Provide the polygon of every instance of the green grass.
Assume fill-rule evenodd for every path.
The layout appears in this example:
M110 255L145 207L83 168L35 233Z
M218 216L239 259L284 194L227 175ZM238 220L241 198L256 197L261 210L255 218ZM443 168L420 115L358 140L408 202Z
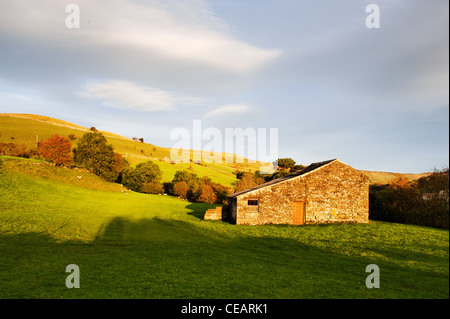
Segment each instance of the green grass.
M279 225L253 226L232 225L224 222L203 220L203 213L213 205L191 203L167 196L138 194L130 191L127 196L121 189L110 189L111 184L99 180L73 179L71 173L79 176L79 172L34 164L30 161L1 157L0 182L0 298L449 298L449 231L415 226L376 222L357 224L293 226ZM70 264L76 264L80 267L81 289L67 289L65 267ZM373 263L380 267L380 289L367 289L365 267Z

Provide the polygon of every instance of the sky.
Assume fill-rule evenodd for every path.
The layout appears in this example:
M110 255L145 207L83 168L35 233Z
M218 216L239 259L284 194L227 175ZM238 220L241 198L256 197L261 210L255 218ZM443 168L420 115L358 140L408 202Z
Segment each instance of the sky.
M142 137L147 143L171 148L177 143L170 134L180 127L192 133L192 147L195 139L194 121L201 121L201 129L214 128L223 133L229 128L278 130L277 157L294 159L300 165L337 158L357 169L406 173L418 173L449 167L449 2L445 0L339 0L128 0L0 0L0 113L28 113L48 116L130 137ZM65 8L74 3L79 9L79 28L72 28L76 12ZM376 12L365 10L371 3L378 6L379 20L374 20ZM378 27L368 28L368 22L379 21Z

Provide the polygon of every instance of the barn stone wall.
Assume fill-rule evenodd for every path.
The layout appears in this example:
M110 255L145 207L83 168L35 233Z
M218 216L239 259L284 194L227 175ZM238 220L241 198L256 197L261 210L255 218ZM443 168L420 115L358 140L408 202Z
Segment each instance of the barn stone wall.
M220 206L213 209L209 209L205 212L204 219L207 220L224 220L230 217L228 215L229 210L229 206L228 205L224 205L222 206L220 208Z
M369 215L369 180L365 175L345 164L336 160L313 171L288 180L238 195L234 202L230 203L233 217L237 224L247 224L251 225L262 224L293 224L293 202L306 202L305 223L323 223L352 222L367 223ZM249 199L255 199L259 201L257 207L247 205Z

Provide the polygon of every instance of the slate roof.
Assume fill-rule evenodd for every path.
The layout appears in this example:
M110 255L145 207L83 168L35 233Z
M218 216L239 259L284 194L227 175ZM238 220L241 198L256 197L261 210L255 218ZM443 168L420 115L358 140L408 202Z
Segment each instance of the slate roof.
M331 159L333 160L329 160L321 162L313 163L306 167L300 170L280 178L261 184L250 188L245 190L240 191L230 195L228 195L229 198L233 198L251 191L266 187L272 185L300 176L317 169L338 159Z

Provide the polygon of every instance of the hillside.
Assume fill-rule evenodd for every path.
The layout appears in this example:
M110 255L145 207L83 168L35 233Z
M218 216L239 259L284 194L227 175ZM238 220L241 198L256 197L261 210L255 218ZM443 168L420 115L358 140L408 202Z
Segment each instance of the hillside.
M163 181L171 181L176 171L184 169L195 173L201 177L205 176L210 177L213 181L224 185L229 186L236 180L233 172L237 170L251 171L255 171L259 169L260 163L213 163L209 164L179 163L171 163L170 158L170 149L146 143L142 143L138 141L109 132L103 131L99 131L104 134L110 144L114 146L116 152L121 154L133 165L150 160L157 164L163 172ZM48 117L37 115L0 113L0 143L9 143L24 144L28 148L36 148L36 142L41 141L55 134L66 136L73 134L78 138L73 140L71 144L75 147L80 137L90 129L64 121ZM236 155L232 158L236 159Z
M371 185L372 184L387 184L391 181L395 179L399 175L406 178L409 181L418 180L418 179L429 175L429 173L411 174L403 174L388 172L368 171L360 170L369 177Z
M109 132L101 131L107 139L114 147L116 152L121 154L133 165L150 160L157 164L163 172L163 181L171 181L176 171L184 169L195 173L201 177L206 176L211 178L213 182L229 186L236 181L235 175L233 174L236 170L253 172L260 169L261 163L249 163L244 159L245 163L213 163L209 164L179 163L171 163L170 158L170 149L146 143L142 143L138 141ZM54 134L65 136L72 134L79 138L90 129L69 122L40 115L22 114L0 113L0 143L13 143L24 144L29 148L36 148L36 142L47 138ZM369 177L372 184L387 184L399 174L388 172L362 171ZM422 174L400 174L410 180L414 180L429 174L427 172ZM78 139L74 139L71 144L75 147L77 143ZM230 154L226 154L233 157L236 162L236 155ZM191 151L191 155L199 151ZM225 154L221 155L223 159Z

